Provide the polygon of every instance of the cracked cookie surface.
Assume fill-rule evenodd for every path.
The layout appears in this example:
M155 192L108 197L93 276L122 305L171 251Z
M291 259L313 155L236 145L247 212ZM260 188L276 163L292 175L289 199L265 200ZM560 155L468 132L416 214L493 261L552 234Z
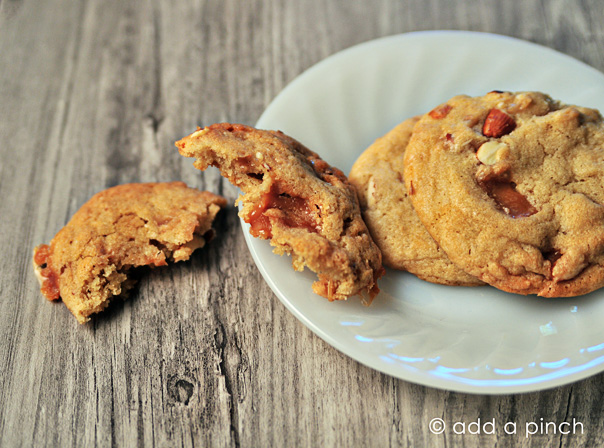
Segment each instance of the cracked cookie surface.
M367 304L378 293L377 280L384 272L381 262L381 253L373 241L361 216L355 190L341 171L329 165L316 154L292 138L278 131L266 131L239 124L219 123L199 130L175 143L181 155L196 158L194 166L202 171L212 165L220 169L222 175L242 190L240 217L250 224L250 232L253 236L270 240L275 253L292 255L293 268L300 271L306 266L318 275L319 279L313 285L314 292L331 300L342 300L358 294Z
M447 285L483 285L481 281L467 273L453 264L427 231L417 216L409 199L403 177L404 166L403 161L405 151L412 134L413 129L420 117L414 117L399 124L386 134L378 139L364 151L354 164L349 175L349 180L357 189L363 217L376 243L381 250L384 264L389 267L410 272L424 280Z
M604 128L600 114L596 110L563 104L537 92L512 93L495 91L477 99L459 95L424 116L416 126L405 156L405 180L414 208L427 229L453 262L471 274L505 291L550 297L583 295L604 285Z
M76 212L66 226L61 229L48 245L44 244L35 248L33 261L36 274L41 285L41 292L49 300L61 299L81 324L88 321L91 315L105 309L113 296L121 295L134 286L135 281L128 276L131 269L142 266L164 266L169 261L187 260L194 250L203 247L213 234L211 224L219 210L226 205L226 200L220 196L190 188L181 182L161 183L125 184L110 188L95 195Z

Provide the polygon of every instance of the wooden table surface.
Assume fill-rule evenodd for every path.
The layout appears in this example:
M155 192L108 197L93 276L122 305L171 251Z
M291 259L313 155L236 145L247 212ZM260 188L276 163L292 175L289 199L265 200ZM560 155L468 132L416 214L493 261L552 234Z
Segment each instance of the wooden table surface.
M231 206L218 218L219 237L188 261L146 274L130 301L116 301L105 314L86 325L79 325L64 306L43 300L31 268L31 248L50 239L93 193L126 182L182 180L192 186L224 194L233 203L238 191L212 171L202 175L174 151L173 142L201 125L224 121L254 124L267 105L292 79L317 62L342 49L378 37L419 30L452 29L483 31L513 36L554 48L604 71L604 8L601 0L504 1L396 0L208 0L138 1L0 0L0 243L5 254L0 258L0 446L409 446L413 447L604 446L604 374L544 392L501 396L481 396L438 390L395 379L355 362L317 337L285 309L263 280L246 247L235 208ZM539 421L582 422L583 434L506 435L500 423ZM500 424L495 434L457 435L450 428L457 422L469 423L479 419ZM431 434L427 423L438 416L449 428L442 435Z

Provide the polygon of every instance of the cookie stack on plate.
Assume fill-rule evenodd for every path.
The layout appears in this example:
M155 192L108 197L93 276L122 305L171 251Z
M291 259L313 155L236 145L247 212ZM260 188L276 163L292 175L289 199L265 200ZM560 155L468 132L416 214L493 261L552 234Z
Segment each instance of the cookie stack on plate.
M604 285L604 124L598 110L564 104L538 92L515 93L494 91L482 97L457 96L424 115L403 122L368 148L355 163L349 176L358 191L364 218L389 267L406 270L428 281L449 285L479 285L484 282L508 292L554 297L586 294Z

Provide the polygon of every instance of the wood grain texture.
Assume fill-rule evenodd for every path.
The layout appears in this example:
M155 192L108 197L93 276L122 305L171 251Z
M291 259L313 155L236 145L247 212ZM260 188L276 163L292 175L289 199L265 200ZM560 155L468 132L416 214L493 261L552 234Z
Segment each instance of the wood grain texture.
M246 248L234 206L219 217L219 237L188 262L152 271L144 277L130 301L113 303L108 313L81 327L62 305L43 301L29 264L34 245L49 241L83 203L95 192L123 182L183 180L192 186L226 195L233 203L238 193L213 170L200 174L186 158L178 157L172 143L198 126L226 120L253 124L273 97L298 74L330 54L361 42L390 34L429 29L464 29L511 35L555 48L604 71L604 10L600 0L505 1L393 0L305 0L223 0L134 1L0 0L0 243L5 255L0 258L0 446L260 446L575 447L604 446L604 375L540 393L492 397L445 392L396 380L352 361L312 334L281 305L260 276ZM430 434L428 422L438 416L450 426L456 421L525 421L583 422L583 435L506 436L499 424L493 435Z

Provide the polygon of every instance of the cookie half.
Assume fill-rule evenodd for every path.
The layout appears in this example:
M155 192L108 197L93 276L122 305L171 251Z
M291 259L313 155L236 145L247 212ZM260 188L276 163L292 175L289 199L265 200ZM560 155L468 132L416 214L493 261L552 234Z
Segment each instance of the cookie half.
M35 248L33 260L36 274L40 282L42 294L49 300L61 299L81 324L88 321L91 315L105 309L113 296L121 295L134 286L134 282L129 276L131 269L142 266L164 266L169 261L187 260L195 249L202 248L213 235L211 224L219 210L226 205L226 200L218 195L189 188L182 182L166 183L125 184L110 188L95 195L76 212L66 226L60 230L48 245L41 245Z
M349 179L357 190L363 217L375 242L381 250L384 264L391 268L408 271L427 281L448 285L462 285L466 286L483 285L481 281L467 273L453 264L427 231L417 216L408 197L403 175L404 167L404 155L415 125L421 117L414 117L403 122L377 140L357 159L350 172Z
M240 200L243 205L240 215L249 225L252 236L270 240L276 254L291 254L294 268L301 271L306 266L320 277L313 285L314 292L331 300L341 300L359 294L367 304L378 293L377 280L384 272L381 261L381 253L373 241L361 216L355 190L341 171L329 165L316 154L297 141L278 131L266 131L239 124L219 123L199 130L175 143L183 156L196 158L195 167L203 171L209 166L218 167L223 175L244 192Z
M563 104L544 94L533 92L493 92L478 98L458 96L432 110L417 123L406 152L404 176L412 203L423 224L453 262L469 273L503 290L521 294L536 294L547 297L583 295L604 285L604 127L601 116L596 110Z

